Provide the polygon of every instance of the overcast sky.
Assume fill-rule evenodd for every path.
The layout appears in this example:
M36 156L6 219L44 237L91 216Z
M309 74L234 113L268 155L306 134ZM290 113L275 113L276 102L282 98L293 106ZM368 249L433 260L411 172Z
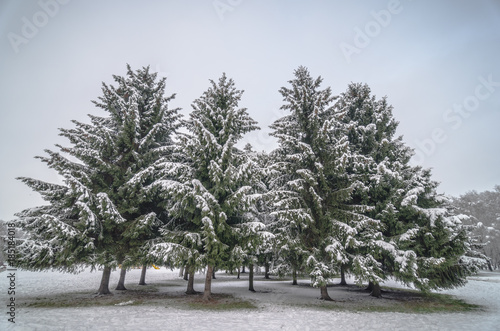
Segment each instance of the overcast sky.
M385 96L394 107L394 117L400 122L398 133L417 152L412 162L433 169L433 178L441 183L439 192L457 196L470 190L491 190L495 184L500 184L500 1L330 1L255 0L117 1L44 0L36 1L0 0L0 219L11 220L16 212L41 204L40 197L14 178L22 175L58 183L57 175L33 156L44 154L44 149L55 149L54 144L67 142L58 135L58 128L72 128L71 120L87 121L87 113L102 114L90 102L100 96L101 82L112 83L112 74L125 75L127 62L135 69L148 65L167 79L167 94L178 93L171 106L182 107L185 115L191 110L191 103L208 88L208 79L218 79L223 72L235 80L236 87L245 91L241 104L261 126L262 131L244 137L259 150L271 150L277 145L268 135L268 125L284 114L279 109L283 101L278 90L293 78L293 71L300 65L307 66L313 76L322 76L324 87L331 86L335 95L342 93L350 82L366 82L378 98Z

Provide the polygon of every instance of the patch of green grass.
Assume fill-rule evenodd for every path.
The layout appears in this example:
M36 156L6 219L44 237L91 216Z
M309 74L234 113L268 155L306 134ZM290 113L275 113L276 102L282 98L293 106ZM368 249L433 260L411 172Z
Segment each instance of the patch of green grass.
M159 291L158 284L143 286L129 286L127 291L113 291L114 295L97 296L87 292L77 292L49 295L41 297L23 298L20 302L20 306L38 308L65 308L111 306L123 303L135 306L159 306L193 310L227 311L236 310L247 310L258 309L260 301L247 300L235 297L230 294L216 293L212 295L212 300L202 301L202 293L195 295L187 295L182 292ZM298 304L283 302L283 306L334 311L363 312L396 312L414 314L469 312L485 309L480 306L467 303L450 295L435 293L425 293L410 290L384 287L382 293L382 297L377 299L369 296L368 292L358 286L348 286L346 287L336 287L336 291L344 291L342 297L347 298L342 301L327 302L320 300L313 300L307 303ZM333 300L336 296L332 295Z
M127 291L114 291L112 295L97 295L86 292L76 292L51 295L43 297L24 298L20 303L21 306L37 308L69 308L82 307L105 306L111 306L132 301L126 305L157 304L157 301L164 300L166 293L159 293L157 286L129 286Z
M257 309L258 307L250 301L236 298L230 295L224 294L212 294L212 299L208 301L205 301L200 298L196 298L196 299L187 303L187 307L191 309L202 310L225 311L229 310L252 309Z
M482 310L482 306L467 303L450 295L434 293L424 293L417 291L405 290L389 288L385 288L382 297L377 299L373 298L369 299L367 292L365 298L361 298L357 300L342 302L335 301L331 302L320 302L317 307L323 309L342 311L367 312L391 312L424 314L435 313L445 313L468 312Z
M405 305L408 305L414 312L419 313L451 312L458 312L477 311L482 309L482 307L478 305L466 303L465 301L456 298L450 295L445 294L429 293L422 293L423 301L411 302L406 302Z
M99 300L99 298L91 299L67 300L62 299L58 298L36 298L35 301L27 302L26 305L27 307L38 308L69 308L82 307L105 306L112 306L126 301L122 299L118 298L108 299ZM138 304L139 301L134 301L134 305Z
M101 295L99 296L88 293L68 293L42 297L27 298L22 301L21 306L35 308L65 308L88 307L113 306L115 305L132 306L146 305L153 306L165 306L186 309L208 310L221 311L245 309L254 309L258 308L255 304L247 300L235 298L231 295L227 294L213 294L211 301L203 301L201 294L195 295L176 294L159 292L157 288L153 286L146 287L142 286L138 287L131 286L125 291L114 291L112 295Z
M228 310L251 309L255 309L259 308L250 302L242 300L243 301L221 302L214 303L210 302L206 303L202 302L194 302L188 303L189 308L193 309L202 310L207 310L224 311Z
M146 292L151 293L160 291L156 285L128 285L127 288L129 290L137 291L142 292Z

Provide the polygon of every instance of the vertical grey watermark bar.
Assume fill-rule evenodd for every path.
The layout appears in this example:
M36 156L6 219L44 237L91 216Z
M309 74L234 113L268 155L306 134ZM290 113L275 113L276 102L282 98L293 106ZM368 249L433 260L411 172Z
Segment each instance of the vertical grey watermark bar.
M16 263L16 231L14 223L7 223L7 259L8 263L7 274L8 281L7 294L7 301L6 305L7 309L6 313L8 322L15 323L16 311L16 304L15 300L16 288L16 276L17 268L15 267Z

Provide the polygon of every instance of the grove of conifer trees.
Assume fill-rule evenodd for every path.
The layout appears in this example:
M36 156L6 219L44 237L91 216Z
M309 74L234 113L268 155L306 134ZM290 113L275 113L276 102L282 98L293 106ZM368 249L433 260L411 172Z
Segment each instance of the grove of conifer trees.
M237 147L245 134L260 129L248 110L240 104L243 91L236 88L235 82L224 74L217 80L210 80L206 91L192 103L192 110L187 118L182 118L178 109L169 107L176 94L166 96L166 78L160 79L147 67L134 71L128 65L126 77L114 76L115 85L102 84L102 94L94 103L102 112L101 116L89 115L89 123L74 121L71 129L60 129L60 135L68 139L67 146L58 145L38 158L62 177L62 185L24 177L18 178L43 197L46 204L19 212L14 222L27 236L17 239L16 267L37 271L49 268L76 273L88 267L102 270L102 282L96 285L99 294L109 294L110 271L121 268L120 279L116 290L125 290L126 270L133 266L143 266L143 284L147 266L152 264L185 270L188 277L187 294L194 294L194 277L197 270L206 270L203 299L210 300L212 275L215 270L238 270L245 266L250 270L249 289L253 291L253 271L255 266L263 266L267 275L292 276L295 285L299 274L309 275L312 286L319 288L322 300L331 300L326 286L334 277L352 275L358 284L369 283L373 296L380 296L380 284L390 278L423 290L450 288L463 285L467 277L486 265L486 257L476 251L467 216L458 214L451 200L436 192L438 184L432 180L430 170L410 165L412 150L395 134L398 125L386 98L377 99L366 84L350 84L344 92L336 95L304 67L297 68L287 85L279 90L286 114L270 126L279 146L271 152L256 152L249 143L242 149Z

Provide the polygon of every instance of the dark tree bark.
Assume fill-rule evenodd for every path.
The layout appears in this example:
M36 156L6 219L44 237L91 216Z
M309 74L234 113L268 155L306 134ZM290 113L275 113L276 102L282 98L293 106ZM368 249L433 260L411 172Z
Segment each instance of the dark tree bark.
M146 275L147 265L143 265L142 269L141 274L140 280L138 285L146 285L145 279Z
M292 279L293 277L292 285L296 285L298 284L297 281L297 270L294 268L292 272Z
M194 282L195 270L194 266L186 266L186 267L189 271L188 270L189 275L187 289L186 294L190 294L188 295L194 294L196 294L199 293L194 290Z
M184 274L183 279L187 281L188 281L189 277L189 267L186 265L184 268Z
M120 274L120 276L118 284L115 290L126 290L125 286L124 285L126 273L126 268L124 267L122 267Z
M372 292L374 287L374 283L370 281L367 288L365 289L368 291Z
M244 264L242 267L242 269L241 273L246 273Z
M345 267L346 269L345 265L341 265L341 280L340 285L347 285L345 278Z
M211 292L211 282L212 278L213 266L209 265L207 267L205 282L205 285L203 299L205 301L207 301L212 299Z
M240 279L240 267L238 267L237 272L238 270L237 275L237 279Z
M107 295L111 294L110 290L109 289L109 285L111 270L111 268L107 266L105 266L103 272L102 278L101 281L100 286L97 292L98 295Z
M269 275L270 267L269 262L266 262L265 265L265 277L263 278L268 279L270 279L270 273Z
M178 277L183 277L184 273L184 266L181 266L180 268Z
M217 268L213 267L212 274L212 279L216 279L215 275L216 269Z
M254 285L254 268L253 264L250 264L249 267L249 291L255 292Z
M381 297L381 289L379 284L378 283L374 283L376 284L373 284L373 287L371 292L370 295L371 296L379 298Z
M327 290L327 286L325 285L326 286L322 286L320 287L321 293L321 300L329 301L333 301L330 297Z

